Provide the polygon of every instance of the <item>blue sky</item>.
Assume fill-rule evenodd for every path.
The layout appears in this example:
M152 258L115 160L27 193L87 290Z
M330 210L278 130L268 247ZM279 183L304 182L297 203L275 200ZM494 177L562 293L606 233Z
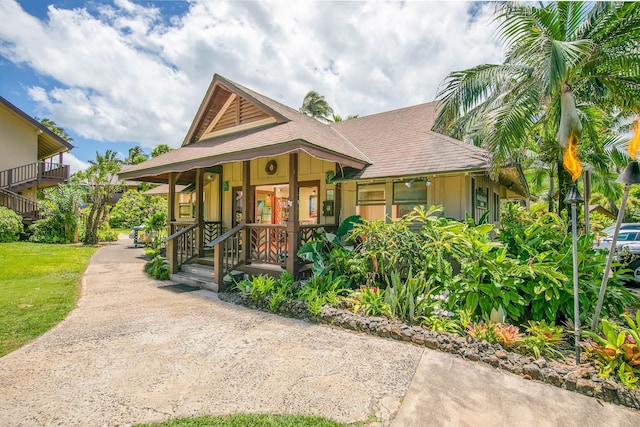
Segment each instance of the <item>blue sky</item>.
M111 148L124 158L129 148L139 144L147 152L162 142L178 148L215 72L297 109L310 89L322 93L338 115L365 115L433 100L439 84L449 72L479 64L502 61L502 48L495 39L492 3L455 2L363 2L160 0L0 0L0 94L32 117L49 117L73 136L75 148L66 159L76 171L99 153Z

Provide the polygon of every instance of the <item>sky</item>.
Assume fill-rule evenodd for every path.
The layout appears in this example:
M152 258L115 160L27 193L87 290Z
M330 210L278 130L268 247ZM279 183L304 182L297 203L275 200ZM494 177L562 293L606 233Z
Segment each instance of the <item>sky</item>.
M74 172L86 167L87 161L110 148L124 159L132 146L140 145L146 153L161 143L179 148L210 83L216 73L297 110L307 92L312 89L324 96L336 113L344 117L355 114L362 116L432 101L445 77L451 72L486 63L501 63L504 53L496 35L493 3L451 1L445 2L423 1L383 2L329 1L105 0L0 0L0 95L32 117L52 119L72 136L75 148L64 157Z

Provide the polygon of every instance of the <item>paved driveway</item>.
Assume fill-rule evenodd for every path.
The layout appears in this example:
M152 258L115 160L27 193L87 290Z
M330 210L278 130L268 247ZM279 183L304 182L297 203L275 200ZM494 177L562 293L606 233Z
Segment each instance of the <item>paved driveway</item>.
M64 322L32 343L0 359L0 426L29 425L115 425L155 421L177 416L253 412L322 414L344 422L364 420L372 416L387 420L396 412L424 350L413 346L250 310L192 293L177 293L160 288L168 283L147 279L143 272L143 250L130 248L130 240L121 240L98 250L92 259L84 277L82 295L78 306Z
M546 385L528 381L483 365L408 344L284 318L220 302L210 292L177 293L161 288L170 283L151 280L143 275L143 250L130 248L130 241L123 240L100 249L94 256L85 275L79 307L61 324L30 344L0 359L0 426L38 425L85 426L120 425L164 420L171 417L242 412L295 413L323 415L345 423L374 419L399 426L465 425L474 426L555 425L572 426L607 425L640 426L640 413Z

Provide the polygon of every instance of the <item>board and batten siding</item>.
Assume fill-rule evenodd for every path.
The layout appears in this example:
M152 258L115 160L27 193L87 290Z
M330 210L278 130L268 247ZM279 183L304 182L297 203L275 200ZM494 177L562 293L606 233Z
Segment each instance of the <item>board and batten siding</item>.
M0 170L5 170L34 163L38 161L38 131L32 126L27 123L4 105L0 105L0 152L3 154L0 157Z

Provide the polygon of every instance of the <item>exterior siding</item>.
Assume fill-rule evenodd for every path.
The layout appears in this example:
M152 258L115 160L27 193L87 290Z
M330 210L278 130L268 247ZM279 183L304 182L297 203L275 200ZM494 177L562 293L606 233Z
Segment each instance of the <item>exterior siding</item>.
M5 170L20 166L37 162L38 158L37 150L38 146L36 130L3 105L0 105L0 150L3 154L0 157L0 170Z

